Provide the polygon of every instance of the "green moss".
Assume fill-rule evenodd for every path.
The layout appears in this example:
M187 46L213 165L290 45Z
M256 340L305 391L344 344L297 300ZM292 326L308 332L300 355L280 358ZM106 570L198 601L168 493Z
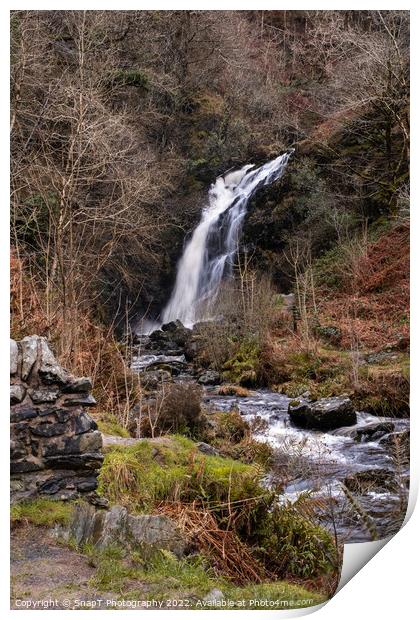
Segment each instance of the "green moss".
M213 505L258 496L266 497L268 493L260 486L259 477L261 473L256 468L232 459L215 456L208 456L199 452L194 442L180 435L155 441L144 440L133 446L112 448L107 452L99 478L99 492L104 495L113 503L121 503L135 510L144 510L161 501L198 501L208 505Z
M70 502L57 501L49 499L40 498L31 501L27 501L11 505L11 520L12 524L16 524L28 522L35 525L51 527L57 524L65 525L69 523L73 509L74 504Z
M114 416L108 415L102 420L98 421L98 429L104 434L116 436L124 438L129 438L130 436L128 430L121 425Z
M229 381L247 387L254 387L257 383L259 364L260 366L260 348L257 342L251 339L245 339L241 341L238 349L234 356L225 363L223 367L225 378Z

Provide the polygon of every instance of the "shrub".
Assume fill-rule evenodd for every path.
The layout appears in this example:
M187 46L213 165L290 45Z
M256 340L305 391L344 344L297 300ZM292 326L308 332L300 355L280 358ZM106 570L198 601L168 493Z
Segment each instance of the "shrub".
M298 512L292 505L276 506L264 515L260 515L260 521L257 525L255 541L259 546L258 552L268 568L279 575L290 575L307 578L316 576L337 569L337 551L332 538L326 530L312 523Z
M195 384L182 384L162 385L155 399L147 404L142 414L140 427L142 435L154 437L166 433L180 433L198 438L202 436L206 427L206 419L201 410L201 401L202 391L200 387Z
M373 414L381 416L390 416L405 417L409 415L409 397L410 389L409 378L405 374L404 369L398 368L378 368L375 373L369 373L366 379L362 379L355 391L355 400L358 408Z
M212 428L208 433L206 440L216 447L220 453L224 456L239 460L245 463L261 465L264 470L268 470L274 452L268 443L253 439L251 426L240 414L238 410L232 410L228 412L217 412L211 415Z

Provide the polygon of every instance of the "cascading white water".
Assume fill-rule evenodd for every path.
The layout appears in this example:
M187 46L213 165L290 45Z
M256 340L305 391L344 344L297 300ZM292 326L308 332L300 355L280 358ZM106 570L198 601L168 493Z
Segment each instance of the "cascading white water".
M209 318L213 302L217 295L223 276L231 270L238 245L239 236L249 200L259 187L272 183L281 177L293 149L258 168L249 165L218 178L209 191L208 203L203 209L200 221L186 245L178 266L175 285L170 299L162 314L162 322L166 323L178 319L186 326L191 327L195 322Z

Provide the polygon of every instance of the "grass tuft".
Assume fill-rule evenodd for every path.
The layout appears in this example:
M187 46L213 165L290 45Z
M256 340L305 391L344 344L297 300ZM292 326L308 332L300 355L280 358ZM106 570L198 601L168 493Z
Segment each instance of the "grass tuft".
M39 526L51 527L58 524L63 525L67 525L70 521L74 504L70 502L57 501L49 499L40 498L33 500L19 503L11 505L11 521L12 525L17 525L25 523L30 523Z

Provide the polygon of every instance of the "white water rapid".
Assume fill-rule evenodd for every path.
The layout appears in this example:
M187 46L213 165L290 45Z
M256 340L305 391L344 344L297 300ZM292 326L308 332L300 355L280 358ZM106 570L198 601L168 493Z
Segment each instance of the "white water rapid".
M211 318L212 305L217 295L223 276L231 271L238 245L239 237L249 201L259 187L271 184L282 176L293 149L257 168L252 164L217 178L216 182L210 187L208 202L203 209L200 221L186 245L178 265L175 285L170 299L162 314L163 324L178 319L186 326L191 327L196 321Z

